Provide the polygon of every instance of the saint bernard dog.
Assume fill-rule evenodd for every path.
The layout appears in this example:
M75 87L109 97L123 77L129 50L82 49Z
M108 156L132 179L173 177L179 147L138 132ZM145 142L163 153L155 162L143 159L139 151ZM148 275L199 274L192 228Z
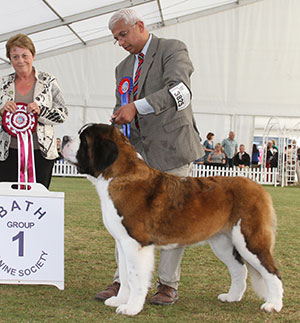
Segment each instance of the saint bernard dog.
M183 177L167 174L148 166L137 153L126 137L114 125L96 124L89 124L80 131L79 135L73 138L68 137L64 138L62 153L65 159L76 166L80 173L88 174L88 178L94 183L100 198L104 225L116 241L119 255L119 266L121 287L117 296L106 299L105 304L117 308L115 312L127 315L136 315L142 310L150 283L154 266L154 247L167 248L197 244L202 241L208 241L214 253L228 268L231 278L231 285L228 292L217 296L221 302L236 302L241 300L246 289L247 273L249 269L252 284L256 293L266 301L260 308L268 312L274 311L279 312L282 308L283 288L280 276L272 255L275 240L276 218L270 197L263 187L248 179L240 177L226 177L220 176L203 178Z

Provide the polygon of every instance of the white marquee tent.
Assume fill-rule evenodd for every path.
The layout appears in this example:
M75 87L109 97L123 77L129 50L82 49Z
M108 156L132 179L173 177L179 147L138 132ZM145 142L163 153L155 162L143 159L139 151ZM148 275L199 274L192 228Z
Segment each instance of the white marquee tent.
M66 123L56 127L57 137L74 133L84 124L90 122L109 122L115 100L114 95L115 84L114 77L114 68L127 54L123 49L113 45L112 38L107 27L107 23L113 12L121 8L133 6L143 15L150 31L161 37L181 39L187 44L195 70L192 77L193 107L198 128L203 139L208 131L215 132L215 142L220 141L228 135L229 130L235 130L238 143L245 143L249 152L254 135L262 135L264 128L271 117L277 117L281 128L286 128L292 137L300 137L300 19L300 0L127 0L123 1L109 0L25 0L15 0L3 2L0 14L0 77L13 71L5 55L5 43L9 37L19 32L28 34L35 43L37 50L35 65L38 69L51 72L56 76L61 87L69 110L69 117Z

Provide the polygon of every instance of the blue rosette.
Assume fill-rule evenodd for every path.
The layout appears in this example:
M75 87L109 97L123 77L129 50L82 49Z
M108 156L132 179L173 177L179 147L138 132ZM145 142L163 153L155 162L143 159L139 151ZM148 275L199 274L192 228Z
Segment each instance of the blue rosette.
M121 98L121 106L123 106L129 103L129 97L132 90L133 85L132 78L130 77L124 77L120 82L118 87L118 91ZM126 126L124 123L123 128L123 134L129 138L130 138L130 126L129 122Z

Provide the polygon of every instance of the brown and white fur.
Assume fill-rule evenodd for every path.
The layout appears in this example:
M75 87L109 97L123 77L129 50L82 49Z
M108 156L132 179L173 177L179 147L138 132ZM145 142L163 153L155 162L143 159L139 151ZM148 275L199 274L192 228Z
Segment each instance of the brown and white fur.
M261 309L268 312L281 310L282 306L283 288L279 273L272 255L275 239L276 218L269 194L258 184L246 178L221 176L204 178L181 177L168 174L149 167L138 155L126 137L116 127L102 124L93 124L85 127L77 137L64 139L62 154L66 160L76 165L79 171L89 175L89 179L94 183L100 198L104 225L116 241L119 255L119 266L121 287L117 296L105 300L106 305L115 307L118 314L135 315L142 310L149 286L154 265L154 247L168 248L180 245L184 246L195 244L202 241L208 241L216 256L227 266L231 276L231 285L229 291L217 297L223 302L233 302L240 301L246 289L247 267L252 278L252 285L259 296L266 300Z

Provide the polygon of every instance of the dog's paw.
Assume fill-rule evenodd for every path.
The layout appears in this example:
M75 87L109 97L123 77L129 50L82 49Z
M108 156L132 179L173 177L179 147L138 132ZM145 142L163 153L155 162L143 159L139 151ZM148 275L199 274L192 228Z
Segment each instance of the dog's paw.
M261 310L268 312L274 312L272 311L280 312L282 308L282 302L275 303L268 302L264 303L261 307Z
M122 304L116 309L116 313L126 315L132 316L137 314L141 311L143 307L141 306L134 305L130 304Z
M108 306L115 307L117 307L121 305L122 304L126 303L127 300L121 298L117 296L113 296L111 297L106 300L105 300L104 304Z
M242 296L233 295L228 293L224 293L226 294L220 294L218 297L219 300L223 302L237 302L241 300Z

